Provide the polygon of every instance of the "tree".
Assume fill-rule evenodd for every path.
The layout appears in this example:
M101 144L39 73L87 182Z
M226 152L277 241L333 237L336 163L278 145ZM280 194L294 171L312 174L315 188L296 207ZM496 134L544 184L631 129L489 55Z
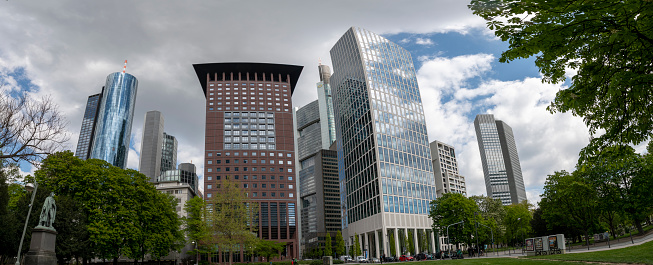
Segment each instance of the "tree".
M394 257L395 257L399 256L397 255L396 244L395 240L394 231L390 233L389 232L389 237L390 251L390 255Z
M416 254L415 249L414 239L414 235L412 230L409 230L408 233L408 237L406 238L408 250L412 255L414 255Z
M336 235L335 242L335 250L336 254L344 255L345 253L345 246L344 239L343 239L341 231L339 230ZM336 258L338 258L337 256Z
M431 202L431 207L429 215L433 221L433 230L440 230L442 235L447 235L447 226L464 220L464 224L460 224L453 226L449 229L449 235L452 243L456 244L461 243L465 243L472 246L472 238L469 236L475 232L475 221L483 221L480 215L474 215L480 210L473 199L464 197L463 195L455 193L446 193L442 196Z
M536 57L535 63L543 76L543 82L556 83L564 81L569 69L576 72L569 87L559 91L549 107L550 112L570 112L583 118L592 135L602 128L606 133L591 140L588 151L616 143L637 144L649 139L653 126L653 121L649 118L653 112L653 101L649 100L653 95L653 71L650 63L653 59L653 7L652 1L624 1L616 0L594 1L546 0L472 0L469 6L475 14L487 20L487 25L501 40L510 42L509 49L502 53L500 61L507 62L521 58Z
M360 244L358 235L356 233L354 236L355 240L354 241L354 256L356 257L361 255L362 253Z
M545 220L550 224L556 224L569 225L578 230L582 231L586 238L586 243L589 244L589 234L595 230L598 226L597 215L597 204L598 199L596 191L593 186L586 182L583 178L579 177L580 172L576 171L572 175L565 171L560 171L548 176L544 188L540 205L543 211Z
M116 264L119 256L124 255L134 258L142 257L147 252L155 258L167 250L175 249L180 245L176 243L182 240L182 235L179 231L180 225L175 209L176 201L169 197L158 192L143 174L131 169L123 170L99 159L82 160L74 156L71 151L53 153L44 159L40 169L35 172L35 178L39 185L39 191L48 189L60 196L67 196L80 203L81 208L87 219L86 226L90 242L87 247L94 257L110 259Z
M624 216L632 220L637 229L639 234L643 234L642 222L650 215L653 204L653 199L650 195L650 191L653 187L653 167L651 154L647 154L648 158L637 154L631 146L615 145L606 148L597 153L593 153L591 157L581 160L577 170L582 177L595 188L600 199L598 205L602 213L603 219L607 220L613 232L616 225L615 218L617 218L616 211L623 212Z
M331 256L333 255L331 237L329 232L326 233L325 251L325 256Z
M14 97L2 91L0 85L0 159L10 159L16 162L23 161L29 162L35 165L46 156L62 148L69 138L65 128L67 124L64 117L59 111L57 105L53 103L49 97L45 97L40 100L32 99L26 92Z
M520 246L524 244L522 240L523 238L528 237L531 231L530 223L532 219L532 216L529 210L527 201L523 201L518 204L509 205L505 206L505 210L506 214L503 220L504 221L503 225L506 229L505 234L507 242L511 243L520 242Z
M19 173L17 165L5 159L0 159L0 224L2 224L2 229L0 229L0 264L6 263L10 258L15 257L18 250L18 245L17 243L20 239L20 234L22 231L22 223L18 223L16 215L27 214L27 210L21 211L17 211L17 202L27 193L22 185L16 183Z
M82 208L81 202L75 200L69 196L63 195L57 195L55 199L57 206L57 218L53 225L57 232L56 252L56 256L59 264L67 264L74 258L84 258L88 259L92 258L91 252L88 248L90 240L87 230L87 217Z
M480 215L484 220L493 220L495 221L492 226L493 230L492 232L494 236L495 240L502 238L505 228L503 225L503 220L506 215L506 210L502 203L499 199L495 199L485 196L471 196L470 199L474 200L479 207Z
M266 257L266 261L268 261L268 262L273 258L278 257L280 252L285 248L285 243L266 240L259 240L255 245L255 253L260 256Z
M255 222L256 215L259 211L259 206L250 200L241 189L236 186L237 184L227 176L220 184L219 192L216 192L209 206L212 210L210 214L210 228L211 236L210 243L218 246L221 252L230 252L229 264L232 264L233 252L241 251L241 247L254 246L258 239L256 233L257 226Z
M187 216L182 218L182 220L187 238L192 242L196 242L198 247L199 248L188 251L187 254L196 257L198 251L202 252L199 247L205 246L201 248L206 250L208 246L207 241L209 238L208 225L206 221L207 213L205 200L200 197L194 197L186 202L184 206Z

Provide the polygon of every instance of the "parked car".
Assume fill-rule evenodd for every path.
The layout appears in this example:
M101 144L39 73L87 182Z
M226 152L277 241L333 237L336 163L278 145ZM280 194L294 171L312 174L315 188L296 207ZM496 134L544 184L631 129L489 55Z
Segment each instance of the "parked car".
M373 258L369 259L371 263L380 263L380 260L377 258Z
M363 256L357 256L356 259L358 263L368 263L368 260Z
M346 255L342 255L344 256L340 256L339 259L345 262L353 262L353 260L350 256Z
M414 259L418 261L422 260L426 260L428 259L428 255L424 253L421 253L416 255L415 254Z
M397 260L397 258L395 257L387 256L385 257L384 258L384 262L396 262Z
M399 257L399 261L412 261L415 259L411 256L403 255Z

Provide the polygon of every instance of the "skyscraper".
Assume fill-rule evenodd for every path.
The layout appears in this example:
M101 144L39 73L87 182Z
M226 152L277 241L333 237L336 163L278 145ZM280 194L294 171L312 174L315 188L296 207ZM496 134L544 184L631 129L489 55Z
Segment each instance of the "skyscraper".
M320 80L317 84L319 111L320 119L324 125L321 126L321 133L323 141L323 149L329 149L329 147L336 139L335 122L332 95L332 91L330 83L331 72L329 66L320 63L318 67Z
M164 118L160 111L148 111L145 115L140 153L139 172L147 176L151 182L155 182L162 172L161 167L162 147L164 139L163 135L164 133Z
M92 147L99 108L99 106L102 101L102 92L101 93L92 95L88 97L87 103L84 114L81 128L77 146L75 154L79 159L85 160L89 158L91 154ZM102 91L104 90L103 86Z
M161 156L161 172L168 170L175 169L177 166L177 149L178 143L175 137L164 132L163 135L162 151Z
M331 98L331 93L328 81L331 74L328 66L320 64L319 68L321 81L317 83L317 87L319 96L317 100L310 103L301 108L295 110L295 122L297 145L298 171L301 212L301 234L300 239L303 256L316 250L323 249L326 243L326 234L329 233L333 239L341 228L340 202L337 154L336 150L330 150L330 146L335 140L335 126L333 118L333 108ZM342 256L346 253L336 253Z
M99 108L91 154L90 158L101 159L106 161L113 165L121 168L125 168L130 144L131 129L138 85L138 81L133 75L123 72L115 72L107 76L106 82Z
M515 204L527 199L518 155L513 134L512 128L504 122L500 120L496 120L492 114L481 114L476 116L474 123L483 167L486 188L488 197L501 200L504 205Z
M206 99L206 114L204 191L207 201L220 191L218 184L228 176L238 184L251 199L258 203L260 210L258 217L258 234L260 238L287 243L282 255L286 259L298 257L299 248L297 230L297 182L295 176L295 153L291 97L303 66L263 63L208 63L193 65ZM234 262L248 261L251 257L245 256L242 252L234 254ZM216 262L224 262L224 256L220 255Z
M460 175L458 170L458 166L456 158L455 150L452 146L436 140L430 143L431 154L435 177L436 191L438 197L445 193L459 193L467 197L465 177Z
M358 234L362 250L367 250L371 257L378 257L382 254L390 255L398 253L390 253L390 233L396 239L409 237L418 250L435 251L434 239L431 229L432 221L428 215L430 201L436 198L435 183L421 98L411 55L401 47L376 34L360 28L352 27L340 38L330 51L335 73L330 77L335 113L339 175L343 213L343 227L348 239L348 244L355 242L353 236ZM400 251L407 248L402 240L394 240L395 248ZM426 246L420 246L418 238L428 238Z

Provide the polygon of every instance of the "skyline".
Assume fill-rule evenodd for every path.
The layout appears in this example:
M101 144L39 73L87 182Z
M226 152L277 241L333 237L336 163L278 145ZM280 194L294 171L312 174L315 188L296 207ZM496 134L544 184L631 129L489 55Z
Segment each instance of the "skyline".
M587 144L589 135L582 119L568 114L551 114L545 109L561 85L542 84L532 60L522 60L501 65L496 60L507 45L494 38L485 27L485 21L472 15L463 1L416 1L409 6L387 0L370 6L370 1L337 2L318 8L302 2L267 3L263 1L250 5L229 2L217 3L203 2L192 5L181 3L130 3L130 8L109 3L33 2L4 1L0 14L0 37L8 41L0 43L0 79L7 89L29 90L38 97L50 94L70 123L67 128L70 133L69 150L75 150L87 97L100 89L106 75L120 70L125 59L129 60L127 72L139 77L139 90L134 117L127 167L137 170L144 113L150 110L160 110L166 118L170 134L177 136L179 143L178 163L192 162L198 166L197 173L203 172L203 97L193 72L192 64L214 61L257 61L303 65L305 70L299 80L293 101L294 106L301 107L316 99L315 83L319 81L317 67L320 57L323 64L332 66L328 51L345 30L352 26L358 26L380 34L411 52L415 63L418 81L424 102L429 141L438 140L452 145L459 154L460 174L466 177L468 195L485 194L481 162L473 127L473 118L476 114L491 113L513 126L529 200L537 200L546 175L558 170L572 170L577 161L578 151ZM329 19L328 23L303 23L314 20L316 12L323 14L338 14L339 19ZM226 24L222 36L229 35L233 38L219 38L208 33L213 24ZM340 3L346 3L352 9L337 8ZM273 13L285 13L289 17L276 17ZM644 143L635 148L640 152L644 150ZM34 171L25 165L21 169L26 172ZM560 144L556 146L547 145L553 142Z

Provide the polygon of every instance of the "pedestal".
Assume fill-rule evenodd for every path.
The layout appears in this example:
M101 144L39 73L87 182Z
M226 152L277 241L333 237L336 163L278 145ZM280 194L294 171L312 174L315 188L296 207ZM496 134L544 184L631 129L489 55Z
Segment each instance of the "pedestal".
M25 265L57 265L57 260L55 252L55 245L57 232L46 228L37 227L32 230L32 235L31 240L30 247L29 251L25 254Z

